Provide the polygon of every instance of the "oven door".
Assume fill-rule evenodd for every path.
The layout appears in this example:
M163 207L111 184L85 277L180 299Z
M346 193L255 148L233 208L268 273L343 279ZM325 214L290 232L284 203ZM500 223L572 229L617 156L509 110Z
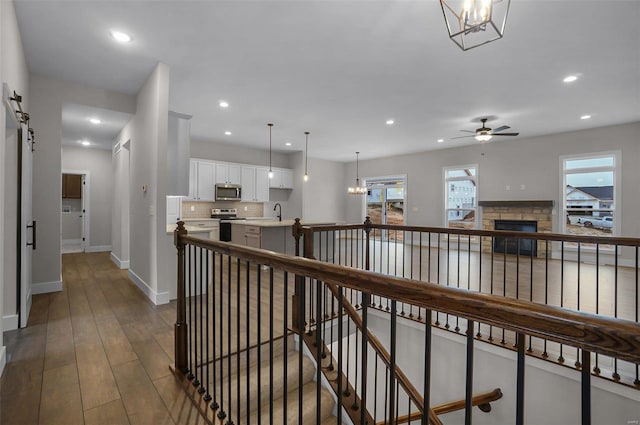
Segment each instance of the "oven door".
M219 237L219 241L230 242L231 240L231 226L232 226L230 222L220 222Z

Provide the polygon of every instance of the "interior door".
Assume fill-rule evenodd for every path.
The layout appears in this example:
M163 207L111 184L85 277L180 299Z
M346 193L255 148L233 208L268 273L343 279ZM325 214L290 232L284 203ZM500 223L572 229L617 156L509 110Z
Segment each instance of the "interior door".
M37 233L36 224L32 216L32 161L33 155L32 148L33 144L26 125L22 123L18 136L19 147L18 145L19 189L20 196L18 216L19 224L20 266L20 273L18 281L18 314L20 327L26 327L28 321L31 305L32 295L31 291L32 275L32 253L36 248L36 241Z
M367 185L368 191L367 196L366 215L370 217L371 222L375 224L404 225L404 179L396 179L384 180L372 179L367 181ZM385 230L381 232L377 231L372 232L372 237L379 239L402 240L402 232L390 231Z

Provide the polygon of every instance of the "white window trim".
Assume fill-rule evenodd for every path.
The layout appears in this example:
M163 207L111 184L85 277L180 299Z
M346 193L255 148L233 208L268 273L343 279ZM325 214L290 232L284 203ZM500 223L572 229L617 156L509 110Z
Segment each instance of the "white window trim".
M366 177L361 179L363 186L368 188L368 182L380 180L402 180L404 183L403 187L404 189L404 194L403 201L404 205L403 216L403 222L406 227L407 224L407 212L408 182L408 174L399 174L397 175L380 176L372 177L374 176ZM362 221L364 221L366 217L367 211L367 193L362 198L361 207L361 211Z
M467 164L463 165L447 166L442 168L442 180L441 184L442 190L442 198L443 206L442 210L443 214L443 227L448 228L448 210L449 212L448 204L447 183L450 181L465 181L472 177L475 183L475 205L473 208L475 212L474 217L474 229L478 229L479 217L478 201L479 197L479 168L478 164ZM470 169L475 168L475 176L464 176L447 178L447 172L451 170Z
M567 210L566 203L566 174L568 170L571 173L607 171L614 171L614 191L613 196L614 202L613 215L614 223L611 235L615 237L620 236L621 230L621 202L620 193L621 195L622 170L621 151L616 150L581 154L563 155L559 157L560 179L559 178L560 188L561 211L562 217L560 220L560 229L561 233L567 233L566 221L565 216ZM590 167L565 169L565 162L568 160L601 158L613 156L613 166ZM593 209L594 212L603 209ZM604 209L609 212L612 209Z

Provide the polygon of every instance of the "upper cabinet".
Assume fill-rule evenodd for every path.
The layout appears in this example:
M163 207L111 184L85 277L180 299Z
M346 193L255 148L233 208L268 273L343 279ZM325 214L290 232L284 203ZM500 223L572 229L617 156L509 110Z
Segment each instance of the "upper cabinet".
M190 189L190 193L192 192L196 193L194 199L205 201L215 201L215 163L203 161L196 161L196 169L195 190Z
M263 167L243 166L241 171L242 177L241 181L242 191L242 201L251 202L269 202L269 188L268 169Z
M273 173L273 177L270 181L269 187L277 189L293 189L293 171L289 169L276 169L272 169Z
M63 174L62 179L62 198L81 199L82 197L82 175L68 174Z
M241 185L241 166L239 165L220 163L216 163L215 182L217 184L228 184Z

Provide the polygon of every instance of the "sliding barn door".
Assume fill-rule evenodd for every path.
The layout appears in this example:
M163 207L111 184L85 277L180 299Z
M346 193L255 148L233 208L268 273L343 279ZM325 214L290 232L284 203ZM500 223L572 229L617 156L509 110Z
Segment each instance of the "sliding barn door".
M26 328L31 307L32 259L32 253L36 248L36 239L37 233L36 224L32 216L32 172L33 144L26 125L22 124L18 134L18 213L18 241L19 263L19 277L17 281L17 295L19 326Z

